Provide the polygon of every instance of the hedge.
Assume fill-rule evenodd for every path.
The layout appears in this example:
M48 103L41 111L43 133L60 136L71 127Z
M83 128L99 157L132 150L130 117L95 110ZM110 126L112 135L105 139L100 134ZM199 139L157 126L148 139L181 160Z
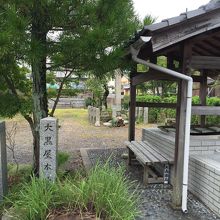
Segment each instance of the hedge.
M81 91L77 89L63 89L61 93L61 96L64 97L72 97L77 96L77 94ZM58 90L56 89L50 88L47 90L48 98L55 98L57 96Z
M174 109L153 108L149 108L149 113L148 117L149 123L164 123L166 117L167 118L175 118L176 114L176 110ZM177 97L176 96L172 96L163 98L159 96L149 95L145 95L141 96L137 96L136 99L139 102L145 102L160 103L158 102L167 103L176 103L177 99ZM210 125L216 125L220 124L220 116L206 116L206 123ZM208 106L220 106L220 98L216 97L211 97L206 100ZM122 102L122 105L124 109L128 109L129 103L129 96L124 96L124 98ZM191 123L195 125L199 123L199 116L193 115L192 117L192 121ZM194 96L192 99L192 104L199 104L200 100L198 96Z

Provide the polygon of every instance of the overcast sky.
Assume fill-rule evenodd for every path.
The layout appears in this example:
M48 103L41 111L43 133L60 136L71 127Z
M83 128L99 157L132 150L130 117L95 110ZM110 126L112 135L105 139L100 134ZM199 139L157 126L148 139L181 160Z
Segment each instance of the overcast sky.
M159 22L164 19L180 15L180 13L185 12L187 8L187 10L193 10L198 8L202 5L206 4L210 1L208 0L133 0L136 12L143 21L144 16L148 14L149 14L155 17L157 17L157 22Z

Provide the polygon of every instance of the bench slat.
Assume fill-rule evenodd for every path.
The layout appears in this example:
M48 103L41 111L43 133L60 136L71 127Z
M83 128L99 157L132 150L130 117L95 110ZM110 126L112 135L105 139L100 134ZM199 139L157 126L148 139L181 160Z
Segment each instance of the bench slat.
M151 152L144 148L141 144L136 141L132 141L131 144L135 146L136 146L136 147L140 152L141 150L141 153L147 157L152 162L150 163L155 163L160 162L155 156L151 154Z
M148 159L149 158L145 156L140 150L135 147L137 146L132 145L131 142L126 142L126 146L131 150L133 151L136 156L136 157L139 161L140 162L144 164L149 163L150 163L152 162Z
M150 154L154 155L154 157L158 159L161 163L166 163L170 161L165 157L163 156L159 153L151 146L150 145L149 143L145 142L137 142L140 144L146 149L149 150L147 151L151 153Z
M174 161L174 157L171 156L167 153L163 152L159 151L161 150L157 148L159 147L154 147L153 144L152 144L147 141L143 141L143 143L145 143L155 151L159 154L161 155L168 160L169 163L173 163Z

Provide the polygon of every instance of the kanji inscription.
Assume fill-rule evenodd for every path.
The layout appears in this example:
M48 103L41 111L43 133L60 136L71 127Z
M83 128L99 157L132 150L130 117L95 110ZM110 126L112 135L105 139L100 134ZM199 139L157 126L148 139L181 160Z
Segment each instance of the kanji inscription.
M56 160L58 141L58 120L54 118L50 117L49 117L42 119L40 123L40 177L42 178L46 178L51 181L55 181L56 177L57 162Z

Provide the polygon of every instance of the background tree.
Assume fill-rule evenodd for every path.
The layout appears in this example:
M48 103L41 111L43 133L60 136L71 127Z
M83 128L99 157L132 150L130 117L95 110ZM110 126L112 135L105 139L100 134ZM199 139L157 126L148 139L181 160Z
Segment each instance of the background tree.
M110 1L98 0L91 1L71 0L11 0L7 0L1 5L0 12L0 25L1 27L0 40L1 47L0 52L1 65L5 65L1 72L1 80L5 80L2 87L1 103L7 107L7 101L4 101L2 97L10 94L10 98L19 103L10 116L14 115L18 112L22 113L31 126L34 140L34 163L35 173L38 174L39 168L39 128L40 120L48 115L46 80L46 74L47 70L53 71L59 69L68 68L73 73L88 71L93 71L94 75L98 76L124 65L121 58L123 51L123 42L127 40L134 32L138 23L134 12L133 5L131 0L114 0ZM22 78L22 72L18 66L26 64L31 67L31 74L32 84L25 79L16 80L18 76ZM32 92L25 90L30 87L20 86L25 82L32 86ZM15 108L11 104L10 109ZM30 97L32 97L32 101L30 103ZM20 90L22 95L18 94Z

